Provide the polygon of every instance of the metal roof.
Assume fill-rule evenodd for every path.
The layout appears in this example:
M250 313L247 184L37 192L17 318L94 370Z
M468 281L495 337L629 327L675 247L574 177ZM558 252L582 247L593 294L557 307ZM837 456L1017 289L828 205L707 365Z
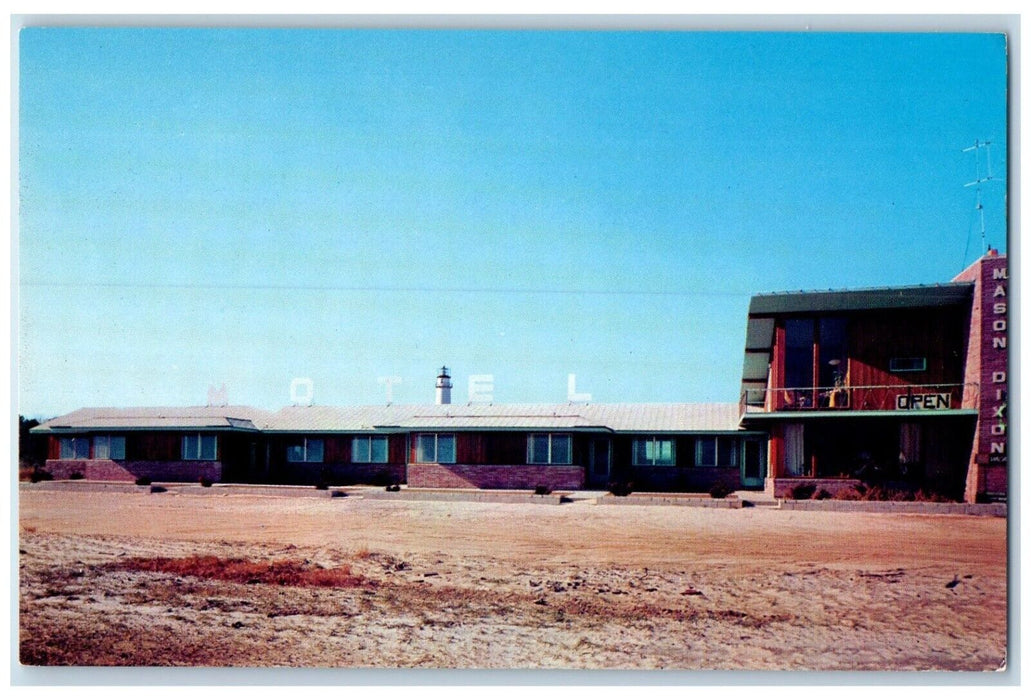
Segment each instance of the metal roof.
M122 430L161 430L190 429L205 430L214 429L255 431L268 418L269 412L245 406L225 406L217 407L205 406L201 407L92 408L79 409L68 414L46 421L31 431L41 433L79 431Z
M372 431L379 427L398 427L399 422L409 416L411 407L403 405L374 405L372 406L292 406L283 408L271 414L261 427L265 430L287 432L357 432Z
M275 432L340 432L434 430L548 430L558 429L579 430L593 429L626 432L715 432L736 430L739 416L736 404L565 404L486 404L402 405L338 407L287 407L272 414L264 425L264 429Z
M35 432L71 432L113 430L141 430L206 429L312 433L397 432L440 430L598 430L618 432L732 432L738 429L738 408L736 404L594 404L563 403L559 404L489 404L326 406L290 406L271 413L247 407L138 408L85 408L48 421L35 428Z
M786 292L753 296L749 308L749 317L780 315L790 313L808 313L937 307L962 303L971 300L973 286L972 282L955 282L933 285L928 285L840 290Z

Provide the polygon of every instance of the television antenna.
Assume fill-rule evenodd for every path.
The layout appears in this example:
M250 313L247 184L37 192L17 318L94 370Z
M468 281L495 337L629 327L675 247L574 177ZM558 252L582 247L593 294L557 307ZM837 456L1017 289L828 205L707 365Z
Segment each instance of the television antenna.
M982 185L995 180L992 174L991 163L991 141L985 141L975 140L974 145L963 149L964 154L973 151L975 156L975 180L965 184L964 187L976 187L976 208L980 217L980 227L982 247L982 255L987 253L987 247L985 229L984 207L982 201ZM982 176L981 165L981 149L985 150L985 174Z

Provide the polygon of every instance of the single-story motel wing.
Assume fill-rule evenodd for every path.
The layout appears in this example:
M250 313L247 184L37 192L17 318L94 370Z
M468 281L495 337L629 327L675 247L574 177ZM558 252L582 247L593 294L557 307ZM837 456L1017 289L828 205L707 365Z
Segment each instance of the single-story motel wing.
M437 376L437 403L419 405L291 406L272 412L244 406L83 408L40 424L32 432L49 436L46 470L57 479L192 481L293 484L407 483L409 487L567 490L632 484L634 489L667 491L762 490L781 498L801 484L833 492L872 480L924 489L969 502L1006 499L1008 455L1008 270L1006 256L991 251L949 282L935 285L769 294L753 296L748 314L740 397L736 403L616 404L451 404L447 368Z

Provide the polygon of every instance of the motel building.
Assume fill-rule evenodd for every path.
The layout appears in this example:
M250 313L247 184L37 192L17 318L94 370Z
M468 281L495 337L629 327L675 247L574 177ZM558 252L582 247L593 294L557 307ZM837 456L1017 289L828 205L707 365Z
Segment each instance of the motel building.
M787 498L801 484L832 493L866 482L926 489L964 501L1003 500L1007 495L1008 270L1005 257L991 251L950 282L928 286L757 295L748 310L740 402L717 404L603 404L574 401L557 404L451 404L451 375L443 367L436 379L435 404L334 407L301 404L270 412L243 406L144 408L86 408L49 420L32 430L49 437L46 470L56 479L132 480L291 484L407 484L409 488L602 489L630 483L635 491L707 492L718 485L731 490L753 490Z

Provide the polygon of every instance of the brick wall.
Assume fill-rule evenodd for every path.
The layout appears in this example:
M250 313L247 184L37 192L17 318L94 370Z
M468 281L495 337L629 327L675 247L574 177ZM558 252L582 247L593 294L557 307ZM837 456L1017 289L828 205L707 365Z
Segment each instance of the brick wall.
M46 469L56 479L67 479L77 472L83 475L85 479L103 481L134 481L138 478L144 477L156 481L185 482L197 482L203 477L215 482L220 481L222 473L222 463L207 461L130 461L101 459L71 460L51 459L46 462Z
M578 465L499 465L435 464L413 463L408 465L407 481L410 487L440 488L534 489L540 484L552 489L578 489L583 487L585 473L583 467Z
M987 495L996 498L1005 497L1007 492L1008 436L1008 330L1009 282L1007 257L989 254L956 277L956 281L974 281L975 285L971 316L965 381L979 383L978 420L967 475L965 501L972 502Z

